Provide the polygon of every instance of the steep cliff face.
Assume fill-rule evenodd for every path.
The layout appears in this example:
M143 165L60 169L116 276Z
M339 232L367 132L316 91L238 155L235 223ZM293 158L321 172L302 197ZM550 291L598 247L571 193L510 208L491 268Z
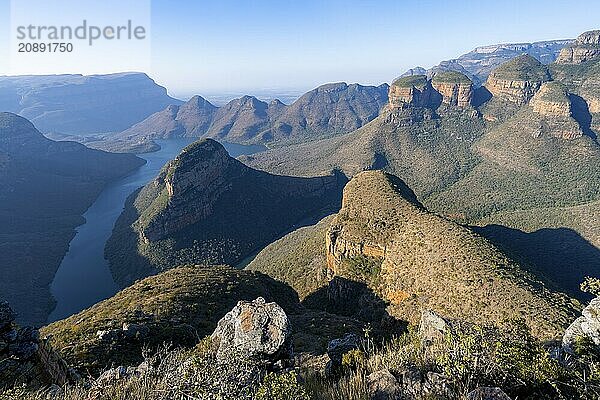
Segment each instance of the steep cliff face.
M430 82L425 75L413 75L396 79L389 88L389 108L398 108L402 109L409 106L431 108L439 104L441 100L441 96L433 88Z
M219 196L229 189L229 181L237 179L243 179L249 168L230 157L225 149L215 141L209 140L197 146L192 145L174 160L170 162L152 184L163 189L147 212L141 215L137 225L145 242L160 240L212 214Z
M562 49L556 61L557 64L580 64L587 61L600 59L600 30L595 30L582 33L573 44Z
M182 263L235 263L276 238L304 219L311 218L338 208L341 192L345 179L337 174L313 178L299 178L275 175L252 169L229 156L221 144L210 138L190 145L174 160L165 166L157 178L132 198L118 222L112 237L107 244L107 254L118 282L124 285L157 269L166 269ZM138 259L140 253L146 260Z
M333 274L350 277L363 276L381 296L392 303L388 310L395 317L411 320L419 319L416 310L424 307L475 322L499 322L512 316L524 317L538 336L550 338L559 335L575 312L568 298L550 291L484 239L468 229L426 211L414 198L414 194L397 178L379 171L359 173L349 182L344 191L342 208L332 222L327 234L326 245L328 266Z
M473 86L471 80L463 74L453 71L435 73L431 81L433 88L442 95L442 103L450 105L464 108L470 105L473 97Z
M583 131L575 119L573 119L572 106L566 86L558 82L545 82L534 96L530 102L533 111L542 117L541 125L545 125L540 130L544 130L552 136L564 139L575 139L583 136Z
M387 109L405 109L409 107L419 107L432 109L436 109L442 104L464 108L470 105L473 97L473 89L471 80L463 74L453 71L443 71L435 74L432 79L428 79L426 75L406 75L394 81L390 87L388 96L389 100Z
M520 106L528 102L544 82L550 80L550 75L546 67L534 58L527 55L522 55L511 60L503 64L493 71L489 76L485 86L492 94Z

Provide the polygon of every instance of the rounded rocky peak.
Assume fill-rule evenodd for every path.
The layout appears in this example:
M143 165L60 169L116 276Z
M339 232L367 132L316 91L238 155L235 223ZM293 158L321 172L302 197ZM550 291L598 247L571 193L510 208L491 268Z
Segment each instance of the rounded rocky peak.
M246 107L254 109L259 109L266 108L268 104L264 102L253 96L247 95L245 95L240 98L236 100L233 100L231 103L235 104L236 102L239 107Z
M583 33L577 37L576 42L577 44L582 45L591 45L596 46L600 45L600 30L591 30L593 31L588 31Z
M458 84L471 85L472 81L464 74L460 72L456 71L452 71L440 71L435 73L432 78L432 83L438 83L445 84L443 83Z
M489 79L509 81L517 81L540 82L548 81L551 78L547 68L539 61L535 58L527 54L522 55L514 58L502 64L491 72Z
M208 159L216 157L222 157L229 158L229 154L222 144L217 141L213 139L207 138L195 142L185 147L178 157L176 159L192 157L196 159L200 158L203 159Z
M402 199L414 205L421 206L414 192L400 178L380 170L370 170L361 172L353 177L344 189L344 199L348 200L352 198L361 198L363 201L371 198L378 202L388 200L397 200Z
M401 77L393 81L392 87L409 88L414 87L420 89L424 88L427 84L428 80L426 75L411 75L407 76Z
M278 99L274 99L270 101L269 106L285 106L285 104L281 101Z

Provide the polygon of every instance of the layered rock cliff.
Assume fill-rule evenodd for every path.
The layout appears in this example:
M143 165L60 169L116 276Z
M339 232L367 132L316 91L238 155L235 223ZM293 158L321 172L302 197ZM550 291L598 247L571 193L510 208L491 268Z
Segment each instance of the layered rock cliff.
M435 73L431 81L433 88L442 95L442 102L449 105L461 107L466 107L470 105L473 97L473 86L471 80L463 74L453 71Z
M379 171L358 173L344 189L342 208L330 225L326 240L327 263L333 274L364 279L393 306L388 309L393 316L413 321L419 317L414 311L424 307L474 322L498 322L517 315L526 319L537 335L549 338L560 334L575 313L570 299L547 289L542 282L535 279L484 239L468 229L428 212L415 200L414 195L398 178Z
M433 107L440 102L440 96L433 88L430 82L425 75L412 75L399 78L394 81L390 87L388 96L389 100L389 106L392 108L405 108L409 106L422 107Z
M588 61L600 59L600 30L591 31L585 32L578 36L574 43L562 49L556 61L557 64L580 64Z
M530 105L535 113L543 117L541 122L544 126L540 129L555 137L565 139L575 139L583 136L583 131L577 122L573 117L571 101L566 86L558 82L545 82L530 101Z
M523 55L506 62L491 72L487 80L485 86L493 95L504 99L519 106L527 103L541 86L543 82L550 80L550 75L546 67L534 58L528 55Z

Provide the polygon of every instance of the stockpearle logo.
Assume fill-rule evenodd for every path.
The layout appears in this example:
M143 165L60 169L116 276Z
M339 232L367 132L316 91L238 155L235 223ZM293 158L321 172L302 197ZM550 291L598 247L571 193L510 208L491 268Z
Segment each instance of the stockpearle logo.
M124 71L150 71L150 28L150 0L104 0L100 2L96 0L59 0L50 3L44 0L11 0L11 25L10 68L12 74L56 74L69 73L100 74Z

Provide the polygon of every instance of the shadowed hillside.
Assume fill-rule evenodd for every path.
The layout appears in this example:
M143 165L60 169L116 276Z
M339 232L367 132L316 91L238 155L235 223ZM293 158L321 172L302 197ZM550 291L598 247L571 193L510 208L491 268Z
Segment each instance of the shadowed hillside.
M165 166L157 178L131 197L105 249L116 281L125 286L139 278L173 266L189 263L200 264L236 263L307 219L337 210L342 188L346 180L339 173L315 178L298 178L274 175L252 169L229 156L223 146L210 139L191 144L174 160Z
M46 139L28 120L9 113L0 113L0 215L0 272L11 279L0 279L0 298L9 300L19 315L19 320L31 324L43 324L54 305L50 295L49 286L75 232L75 228L84 222L82 216L108 182L126 174L143 164L144 161L132 155L119 155L89 149L80 144L72 142L56 142Z

